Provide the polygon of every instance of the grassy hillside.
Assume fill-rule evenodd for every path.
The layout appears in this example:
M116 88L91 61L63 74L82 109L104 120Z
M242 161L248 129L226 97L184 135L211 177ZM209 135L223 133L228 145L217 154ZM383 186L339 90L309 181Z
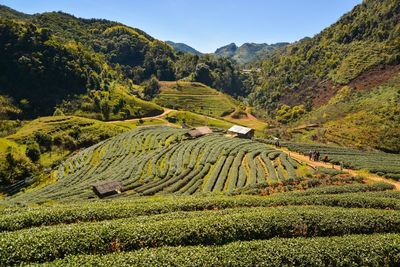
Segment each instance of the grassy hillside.
M190 140L185 134L190 130L159 126L142 128L122 134L97 144L74 155L60 165L54 174L55 182L43 188L35 189L15 197L11 201L36 202L55 200L86 199L95 197L91 185L97 181L114 180L123 182L125 195L140 195L167 194L186 195L208 193L256 193L269 194L281 191L303 190L307 188L325 185L360 183L363 179L349 176L336 170L318 169L314 170L291 159L288 155L265 144L249 140L225 137L222 133L216 133Z
M351 11L343 16L335 23L312 38L305 38L278 51L260 63L261 70L259 87L253 93L250 98L254 104L272 111L283 103L294 105L303 104L308 107L319 106L328 102L331 97L335 95L340 85L345 85L363 73L379 65L395 65L400 63L400 45L399 14L400 2L396 0L366 0Z
M53 117L44 117L25 123L21 126L12 134L0 139L0 186L9 185L32 176L39 180L41 179L46 180L49 178L44 169L55 166L62 160L72 153L78 150L95 144L101 141L136 127L134 123L129 124L125 123L109 124L95 120L72 116L55 116ZM28 150L34 150L37 156L33 157L29 157Z
M168 113L166 117L164 118L168 121L175 121L175 119L177 124L184 125L182 124L188 125L193 127L202 126L217 127L215 128L227 129L234 125L233 124L222 119L214 118L209 117L204 115L198 114L188 111L173 111L169 113Z
M327 104L312 111L297 123L298 126L305 125L316 125L317 127L308 128L306 127L301 130L293 130L293 140L310 142L311 141L330 143L359 148L373 148L389 152L400 152L400 133L399 129L400 121L400 93L399 89L400 83L400 75L395 73L392 79L368 90L360 91L356 87L348 86L341 87L336 95Z
M312 38L305 38L278 51L259 64L260 70L258 84L248 98L251 103L283 124L288 124L289 132L288 136L292 141L305 142L329 143L366 149L377 149L398 154L400 139L399 133L398 100L398 93L400 66L400 34L399 16L400 2L396 0L366 0L351 11L343 16L335 23ZM279 134L284 127L278 126L272 134Z
M231 98L205 85L197 83L179 81L177 82L161 82L160 93L154 101L158 104L170 108L177 109L181 109L213 117L220 117L232 113L235 109L236 105Z

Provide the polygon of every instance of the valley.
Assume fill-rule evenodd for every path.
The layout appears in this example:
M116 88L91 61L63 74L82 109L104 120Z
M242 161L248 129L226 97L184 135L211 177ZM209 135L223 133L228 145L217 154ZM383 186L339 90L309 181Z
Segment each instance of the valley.
M400 0L364 0L316 35L291 42L230 44L216 49L214 53L204 53L183 43L159 40L140 29L113 20L81 18L61 11L26 14L0 4L0 266L400 266Z

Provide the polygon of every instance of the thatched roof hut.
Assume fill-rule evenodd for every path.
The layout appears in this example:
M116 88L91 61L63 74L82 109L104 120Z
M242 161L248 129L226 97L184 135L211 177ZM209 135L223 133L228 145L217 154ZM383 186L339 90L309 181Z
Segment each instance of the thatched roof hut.
M213 132L210 128L206 126L201 126L203 127L197 127L191 130L187 133L190 137L194 138L208 134L209 134Z
M101 198L121 193L123 188L122 183L119 181L103 181L92 185L92 188L96 195Z

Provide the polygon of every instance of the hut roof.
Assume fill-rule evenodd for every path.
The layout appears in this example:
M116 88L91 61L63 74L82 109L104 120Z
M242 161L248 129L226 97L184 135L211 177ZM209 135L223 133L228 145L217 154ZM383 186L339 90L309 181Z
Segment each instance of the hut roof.
M252 131L253 129L237 125L232 126L228 131L231 132L245 135L246 134Z
M188 134L192 137L196 137L201 136L212 133L212 131L209 127L205 126L201 126L203 127L197 127L189 131Z
M117 194L121 192L122 190L122 183L119 181L102 181L104 182L99 182L95 184L93 184L93 191L100 197L102 197Z

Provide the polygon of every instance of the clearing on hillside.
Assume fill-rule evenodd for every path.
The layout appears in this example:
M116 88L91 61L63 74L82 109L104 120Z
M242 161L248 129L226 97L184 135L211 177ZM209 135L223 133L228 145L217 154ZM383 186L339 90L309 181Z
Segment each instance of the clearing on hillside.
M55 183L39 189L35 189L15 197L17 201L30 201L34 202L51 200L85 199L95 197L91 188L96 182L113 180L122 182L124 195L182 194L186 195L216 192L231 193L252 192L267 194L279 191L289 191L297 189L304 189L322 185L361 182L357 177L351 177L336 170L320 170L314 171L291 158L286 154L267 145L253 140L226 137L223 133L214 133L193 139L188 138L186 134L190 129L179 129L171 127L158 126L141 128L124 133L83 150L71 157L59 166L57 171L53 174L58 178Z
M221 117L233 112L236 106L231 98L201 83L189 82L175 81L173 82L160 82L161 87L161 91L157 98L154 101L159 105L175 109L182 109L201 114L214 117Z

